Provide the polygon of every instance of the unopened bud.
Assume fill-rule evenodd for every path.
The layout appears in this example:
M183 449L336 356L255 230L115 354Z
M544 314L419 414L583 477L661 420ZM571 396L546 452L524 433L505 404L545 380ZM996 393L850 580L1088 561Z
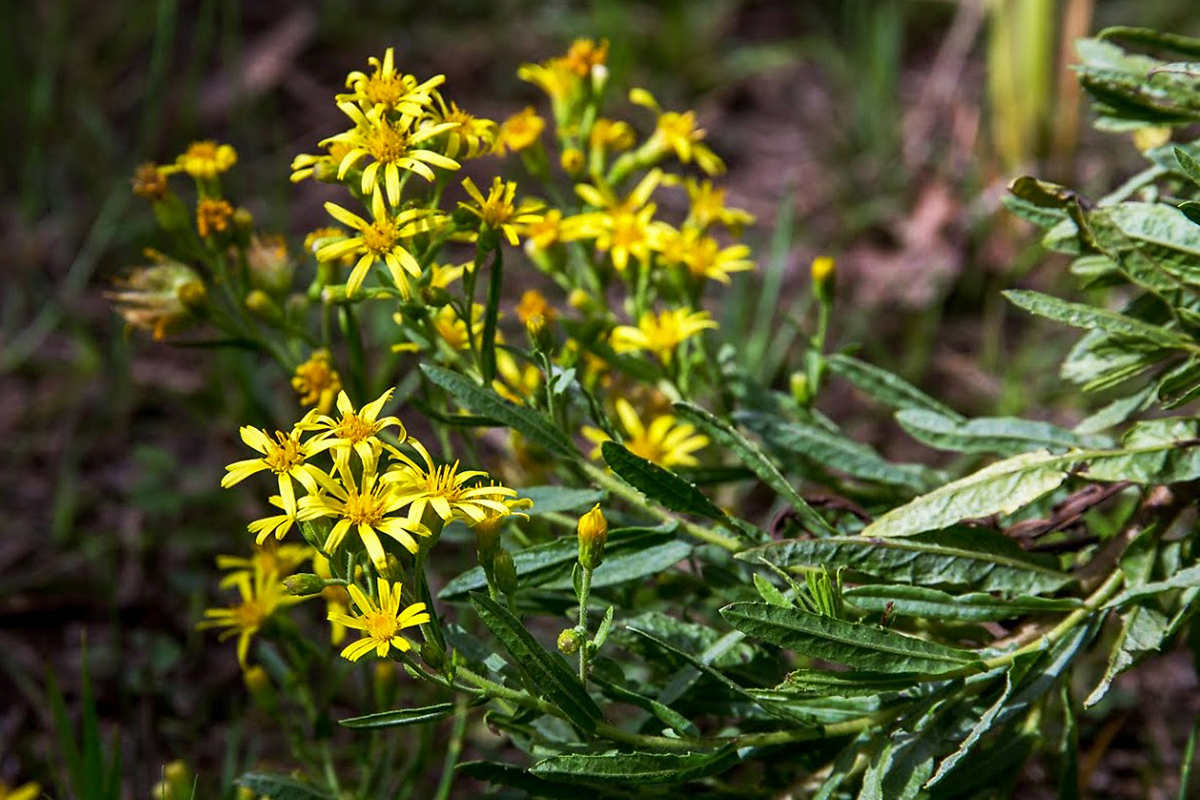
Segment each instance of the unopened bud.
M295 267L288 255L284 239L279 236L255 236L251 237L246 253L250 281L253 286L275 296L283 296L291 287Z
M557 648L563 653L567 655L572 655L578 651L582 643L582 638L574 627L562 630L557 639Z
M835 290L836 264L834 258L827 256L821 256L814 259L811 265L810 273L815 296L823 303L830 303L834 300Z
M583 152L576 148L567 148L561 153L560 163L563 170L569 175L574 176L582 172L586 162L585 156Z
M243 680L256 705L262 709L269 712L274 710L277 705L277 696L274 685L265 669L257 664L244 669Z
M536 312L526 320L526 330L532 346L536 352L549 355L553 353L557 345L553 331L546 316Z
M799 371L791 374L789 380L789 386L792 396L800 406L806 408L811 405L812 397L811 389L808 378L804 373Z
M580 565L589 570L599 567L602 563L608 530L607 522L597 503L594 508L579 518L577 528L579 551L578 558Z
M519 583L512 555L502 548L495 554L493 561L493 569L498 587L507 595L514 595L517 591Z
M246 309L257 318L274 325L280 325L283 321L282 310L266 292L258 289L254 289L247 293L244 302Z
M326 586L326 581L314 573L297 573L286 578L283 582L285 588L288 593L295 596L308 596L317 594L323 591Z

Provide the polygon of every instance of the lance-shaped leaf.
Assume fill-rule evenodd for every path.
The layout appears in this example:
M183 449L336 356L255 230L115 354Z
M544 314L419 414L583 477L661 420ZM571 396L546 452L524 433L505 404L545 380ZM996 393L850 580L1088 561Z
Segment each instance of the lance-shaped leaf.
M977 663L978 655L972 652L913 637L876 626L846 621L810 613L801 609L786 609L764 603L734 603L722 609L721 613L733 626L747 634L802 654L843 664L856 669L899 672L944 673Z
M1196 346L1189 338L1177 331L1144 322L1136 318L1084 304L1065 301L1052 296L1029 290L1008 290L1003 293L1011 302L1035 314L1075 327L1091 330L1100 330L1165 349L1184 349Z
M1062 449L1111 446L1111 441L1103 437L1081 435L1052 423L1014 418L979 418L962 421L922 409L911 409L898 412L896 418L903 428L916 439L932 447L962 453L989 453L1012 455L1040 448L1058 448Z
M955 418L962 418L954 410L926 394L895 374L864 361L842 354L834 354L825 359L830 369L879 402L894 409L921 408Z
M726 514L693 485L671 472L632 453L624 447L612 441L605 441L601 448L605 461L619 477L651 499L672 510L701 516L722 522L727 519Z
M667 536L656 536L652 539L645 536L645 545L640 547L625 547L611 552L606 548L604 561L593 573L591 588L596 589L659 574L690 556L693 548L689 542ZM565 574L539 585L542 589L570 589L573 585L570 575Z
M748 440L737 430L707 411L691 404L679 402L674 404L675 410L684 418L690 421L710 436L712 440L730 450L750 469L792 507L803 523L813 530L831 533L836 532L799 494L791 484L757 446Z
M530 441L557 455L569 458L579 455L572 442L543 415L529 408L519 406L501 397L489 388L481 386L464 376L433 365L422 364L421 369L432 382L447 391L461 404L477 413L497 421L521 433Z
M547 780L533 775L525 768L492 762L475 761L461 763L456 771L482 782L518 789L535 798L549 798L555 800L579 800L580 790L578 783ZM634 795L614 789L608 789L602 793L597 792L597 797L608 798L626 798L632 800Z
M796 456L825 468L832 469L863 480L907 488L917 492L925 490L934 484L937 474L922 465L890 463L868 446L821 426L795 422L784 422L768 415L739 412L736 416L738 420L763 438L768 445L791 456Z
M1059 487L1069 477L1063 459L1044 450L1019 455L993 464L971 475L943 486L881 516L863 530L862 536L901 537L944 528L965 519L986 517L995 514L1010 514Z
M589 508L604 499L604 494L601 490L546 485L518 489L519 497L531 500L534 506L524 511L532 516L575 511Z
M616 752L601 754L569 754L553 756L538 762L530 771L536 776L560 780L574 780L590 783L643 784L662 784L681 783L725 771L739 761L736 749L730 746L713 751L680 753L634 752L628 753Z
M849 697L871 696L911 688L919 682L921 675L888 672L852 671L840 671L813 669L798 669L788 674L784 682L768 691L754 693L765 699L780 699L791 695Z
M1188 418L1169 418L1138 422L1124 437L1121 448L1105 453L1089 454L1086 475L1096 480L1117 481L1128 480L1139 484L1172 483L1194 480L1200 476L1200 421Z
M1170 590L1200 587L1200 564L1181 569L1169 578L1159 581L1150 582L1123 592L1108 603L1105 608L1118 607L1141 598L1157 595Z
M343 719L338 723L348 728L369 729L404 726L435 721L451 716L455 711L455 703L440 703L433 705L410 709L402 709Z
M948 755L940 761L936 771L925 785L926 789L933 787L949 775L960 761L970 754L985 734L993 728L1000 713L1011 698L1014 686L1010 672L1006 671L1004 689L996 700L984 711L954 752Z
M1083 602L1075 598L1047 598L1025 595L1006 597L980 592L957 595L922 586L869 584L844 591L845 600L868 612L882 613L890 607L893 615L934 619L973 622L998 621L1035 613L1049 613L1069 611L1082 607Z
M639 707L651 713L681 736L698 737L699 729L689 720L681 714L663 703L606 680L598 676L593 676L593 681L602 688L603 692L616 700L623 701Z
M583 730L591 733L603 714L569 666L558 654L549 652L529 633L516 617L488 597L479 593L471 593L471 602L480 618L502 643L520 669L528 676L532 688L563 711L571 721Z
M1026 553L1011 539L995 531L959 527L905 538L877 539L859 536L829 538L817 540L786 540L751 549L737 555L739 559L755 562L762 558L782 567L842 566L889 580L920 585L967 586L984 591L1007 591L1038 594L1053 591L1071 582L1073 578L1055 568L1053 558Z

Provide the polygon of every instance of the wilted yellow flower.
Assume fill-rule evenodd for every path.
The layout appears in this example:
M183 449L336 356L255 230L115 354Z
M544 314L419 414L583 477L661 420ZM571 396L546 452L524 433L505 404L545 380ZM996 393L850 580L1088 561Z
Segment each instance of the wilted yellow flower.
M125 277L118 279L117 291L105 293L129 326L150 330L156 340L185 327L193 320L193 311L203 306L207 292L201 276L191 268L179 262L165 260L159 263L135 268ZM151 257L166 258L153 252Z
M511 116L500 125L496 151L499 155L503 155L508 151L519 152L534 144L540 136L545 126L545 122L532 106L527 106L524 110Z
M264 572L260 567L252 574L242 571L234 584L240 594L240 602L225 609L207 609L204 613L205 619L198 624L196 628L229 628L219 636L222 641L234 635L238 636L237 652L239 663L245 669L250 640L279 608L295 604L303 599L284 593L278 572Z
M291 381L292 388L300 395L301 406L315 405L317 410L322 414L328 413L335 397L342 387L339 373L333 367L330 352L326 349L314 350L308 360L298 366Z
M197 231L202 238L206 238L213 232L224 232L228 228L230 219L233 215L233 208L227 201L213 198L203 198L198 201L196 215Z
M231 168L237 162L237 154L232 146L209 140L204 140L191 143L186 151L177 158L175 166L197 180L210 180Z
M159 166L153 163L148 162L140 165L136 168L132 181L132 191L137 195L152 200L159 200L166 196L168 189L166 174Z
M341 651L341 656L351 661L356 661L373 650L379 658L386 657L393 646L402 652L411 650L412 644L399 633L402 629L428 623L431 619L424 603L412 604L401 610L401 584L397 583L393 586L387 579L379 578L376 583L379 600L378 605L354 583L347 588L359 613L353 616L335 611L328 612L330 622L363 631L364 637L348 645Z
M657 315L650 311L643 315L636 326L618 326L612 331L611 344L616 352L627 352L639 350L649 350L665 364L669 364L680 344L705 330L719 327L706 310L693 312L685 308L666 310Z
M680 466L697 466L699 461L691 454L709 444L709 438L696 432L695 426L688 423L679 423L676 417L670 414L661 414L650 420L650 425L645 425L631 404L623 398L615 400L615 409L625 433L623 444L630 452L665 468ZM597 445L591 454L592 459L601 458L601 444L610 438L605 432L597 428L587 426L582 431L585 437Z

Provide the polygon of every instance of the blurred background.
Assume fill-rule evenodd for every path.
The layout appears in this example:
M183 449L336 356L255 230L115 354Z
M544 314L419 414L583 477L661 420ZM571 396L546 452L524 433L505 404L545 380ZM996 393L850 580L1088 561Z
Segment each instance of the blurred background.
M211 138L233 144L241 158L228 183L261 223L297 240L323 220L327 186L288 183L290 159L345 126L332 98L347 74L392 45L401 71L446 77L445 95L475 115L501 119L540 99L514 76L519 64L561 54L575 37L608 38L614 86L644 85L668 108L695 108L717 153L727 160L728 204L753 211L760 221L746 236L761 257L779 260L782 296L804 291L808 262L819 253L839 258L838 336L969 414L1020 414L1057 407L1055 365L1070 334L1014 323L997 291L1025 279L1055 286L1063 271L998 204L1008 179L1032 173L1093 191L1111 188L1141 160L1128 137L1097 135L1070 72L1072 39L1116 23L1200 34L1192 0L846 0L836 3L760 0L335 2L204 0L45 0L8 5L0 32L0 442L4 532L0 537L0 784L38 780L53 793L57 754L48 675L56 675L68 712L79 715L84 647L103 734L121 737L124 797L146 797L166 761L184 757L212 788L238 761L240 748L271 725L248 712L234 653L193 629L214 589L214 555L246 548L247 495L218 489L223 465L240 456L237 425L290 399L284 381L242 354L181 349L126 331L102 295L154 238L154 218L129 189L138 162L169 162L193 140ZM1151 693L1127 682L1117 712L1080 721L1096 787L1109 796L1148 797L1157 769L1179 757L1171 690L1196 691L1190 664L1164 658ZM746 315L764 277L746 276L726 296L726 319ZM889 434L867 416L857 432L878 442ZM1030 798L1041 784L1036 761L1029 768Z

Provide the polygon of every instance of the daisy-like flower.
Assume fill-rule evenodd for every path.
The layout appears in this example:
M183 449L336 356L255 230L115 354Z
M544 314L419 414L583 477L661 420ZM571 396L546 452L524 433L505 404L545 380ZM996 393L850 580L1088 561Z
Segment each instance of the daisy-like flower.
M347 588L359 613L353 616L331 610L327 616L330 622L363 632L363 637L345 647L340 655L350 661L356 661L373 650L378 657L385 658L393 647L402 652L409 651L413 645L399 633L402 629L428 623L431 619L424 603L411 604L401 610L401 584L397 583L393 586L387 579L379 578L376 583L379 599L378 605L354 583Z
M529 289L524 292L515 310L518 318L525 325L532 316L539 315L550 321L557 317L557 310L550 304L542 293L535 289Z
M191 143L185 152L176 158L175 171L181 170L197 180L210 180L230 169L237 161L237 153L232 146L209 140L204 140Z
M500 126L496 144L496 153L503 156L509 151L517 153L531 146L537 141L545 127L545 121L531 105L507 118Z
M297 183L309 178L331 183L336 180L338 167L351 148L351 144L341 141L334 141L325 145L327 151L324 155L302 154L295 156L291 164L292 173L290 177L290 182Z
M666 263L679 264L685 267L688 273L697 279L709 278L725 284L730 284L730 273L755 269L755 263L748 258L751 251L747 245L738 244L723 248L714 238L701 234L698 228L688 227L666 237L662 247L662 261Z
M519 244L518 232L524 232L526 226L540 222L543 217L541 213L542 204L527 198L523 199L519 207L514 205L514 199L517 186L515 182L504 182L497 176L494 180L486 199L470 178L465 178L462 185L475 203L458 202L459 207L478 217L487 229L497 230L503 233L510 245L515 246Z
M379 260L383 260L393 280L406 300L411 296L410 276L414 278L421 276L421 267L402 243L403 239L430 230L437 225L439 218L434 211L423 209L408 209L393 215L386 209L380 194L372 197L372 221L368 221L331 202L325 202L325 209L340 222L355 230L357 234L326 244L317 251L316 256L319 261L336 261L350 255L361 255L347 279L347 295L352 297L358 291L371 267Z
M319 471L305 460L329 446L317 440L299 441L304 421L310 418L306 415L299 425L288 433L276 430L274 440L263 430L250 426L244 426L239 430L243 442L261 454L261 458L249 459L236 462L226 467L227 472L221 481L221 487L228 488L262 470L271 470L278 478L280 507L287 515L294 516L297 508L293 481L299 482L310 494L317 492L317 484L313 475Z
M357 532L370 558L378 570L386 571L386 554L379 537L380 533L389 536L410 552L416 553L419 547L414 536L428 536L431 532L416 519L408 519L394 514L408 504L409 500L382 481L374 469L364 469L361 478L356 480L346 460L335 465L336 477L314 468L313 474L323 492L302 498L298 519L307 520L331 516L337 519L326 540L324 550L330 555L337 549L352 527Z
M549 209L541 220L527 225L525 229L526 240L525 245L526 252L544 251L552 247L561 240L563 232L563 215L559 209Z
M345 85L352 93L336 95L336 100L340 102L356 102L366 110L378 106L388 111L394 111L411 116L419 116L429 103L432 90L446 81L444 75L439 75L421 83L412 75L401 73L395 69L394 48L387 48L383 60L369 56L368 65L374 69L370 75L360 71L354 71L348 74Z
M635 88L629 93L630 102L649 108L658 115L655 131L642 147L651 158L673 153L684 165L694 160L702 170L710 175L722 173L725 168L721 159L701 141L706 137L706 130L697 127L695 113L691 111L680 113L663 111L651 93L643 89Z
M323 414L302 424L305 429L318 431L317 437L322 441L325 447L332 450L335 463L340 464L347 461L351 451L357 453L363 466L364 472L374 472L382 446L379 434L389 428L397 428L396 436L400 442L405 441L407 434L403 423L395 416L379 417L380 412L393 396L393 389L388 389L378 398L357 411L344 391L339 392L336 403L340 416L336 420Z
M274 573L280 576L289 576L303 563L313 557L315 550L309 545L280 545L271 540L264 545L256 546L251 557L242 557L227 555L218 555L216 561L219 570L232 570L220 580L219 587L225 588L236 583L242 574L253 575L257 569L265 574Z
M649 425L645 425L631 404L623 398L618 398L615 403L615 409L625 433L623 444L630 452L665 468L680 466L698 466L699 462L692 454L709 443L709 439L702 434L697 433L694 425L679 422L673 414L662 414L653 418ZM601 457L601 444L611 438L598 428L588 426L583 428L583 435L597 446L590 455L594 460Z
M431 182L436 178L430 166L456 171L461 165L453 159L431 150L414 146L459 127L457 122L417 124L416 118L406 115L395 121L384 114L382 106L375 107L364 113L355 103L339 103L338 107L356 123L353 129L326 139L321 144L343 143L349 147L338 166L338 180L342 180L351 167L368 156L372 161L362 170L361 189L364 195L381 195L385 186L389 203L395 208L400 205L402 171L415 173Z
M625 272L631 258L647 264L651 252L660 248L664 237L670 230L666 224L653 218L657 205L648 201L662 179L662 172L656 169L650 171L624 200L619 200L608 185L577 184L576 193L588 204L601 210L568 218L563 225L563 238L567 240L580 239L594 239L599 250L608 252L617 271Z
M237 652L239 663L245 669L251 639L278 609L300 602L303 598L290 595L284 591L279 574L275 572L266 572L259 568L252 573L241 572L234 583L240 595L240 602L225 609L207 609L204 613L205 619L196 625L198 629L215 628L228 628L218 638L222 640L238 635Z
M341 391L342 386L339 373L333 368L330 352L326 349L322 348L313 351L309 359L297 367L291 382L292 387L300 396L301 406L315 405L319 413L327 414L332 406L335 395Z
M409 519L415 522L422 519L428 507L445 523L457 518L472 525L487 517L490 512L505 514L509 509L497 496L515 497L515 490L497 485L485 486L469 484L476 478L488 477L486 472L476 470L458 471L459 464L436 466L429 453L419 441L412 439L408 441L422 458L424 464L420 464L401 453L396 454L399 461L381 479L392 486L398 503L409 504Z
M690 202L688 221L704 230L716 222L730 229L735 235L739 234L742 228L755 222L755 216L744 210L725 206L726 188L714 188L711 180L698 181L690 177L683 180Z
M618 326L612 331L611 343L615 351L624 353L639 350L650 350L664 365L670 363L680 344L707 329L717 328L718 324L711 319L707 311L692 312L686 309L665 310L659 314L648 312L641 317L637 326Z
M525 498L516 498L514 492L493 482L492 487L496 490L488 499L495 501L505 508L502 512L493 507L486 509L485 515L477 521L471 522L469 526L476 534L479 544L479 549L483 550L496 544L500 525L511 516L518 516L525 519L530 518L523 511L533 506L532 500Z
M471 159L490 154L493 150L497 141L498 127L494 121L476 117L462 110L453 102L446 102L436 90L432 95L434 106L432 116L435 124L447 123L455 126L445 131L445 155L451 159L459 158L460 153L464 159Z

